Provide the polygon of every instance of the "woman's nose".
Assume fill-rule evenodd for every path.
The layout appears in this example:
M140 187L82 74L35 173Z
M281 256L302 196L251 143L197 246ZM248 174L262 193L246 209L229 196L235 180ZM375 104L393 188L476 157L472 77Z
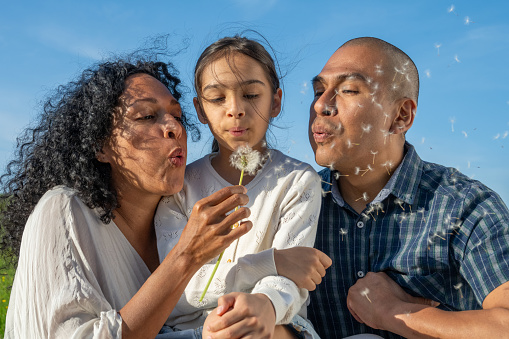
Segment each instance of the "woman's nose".
M172 115L171 118L167 118L164 124L164 138L173 139L178 139L182 136L183 128L182 124L176 120Z

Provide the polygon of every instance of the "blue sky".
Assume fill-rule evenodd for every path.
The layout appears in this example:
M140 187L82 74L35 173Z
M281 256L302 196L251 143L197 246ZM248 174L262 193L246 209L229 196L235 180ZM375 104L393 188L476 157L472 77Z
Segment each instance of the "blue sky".
M136 49L149 37L159 34L171 34L170 43L188 48L173 59L185 84L191 88L192 68L202 49L220 37L248 28L256 29L265 36L276 50L282 69L286 71L284 111L276 123L280 128L273 128L275 146L287 154L310 163L318 170L307 137L307 122L312 93L310 81L321 69L334 50L347 40L361 36L379 37L401 48L415 61L421 76L421 90L416 120L406 139L415 145L422 159L457 168L467 175L481 181L499 193L507 204L509 199L509 3L501 1L351 1L232 0L222 1L91 1L3 1L0 7L0 163L2 172L14 149L15 137L38 115L40 103L51 90L75 77L82 69L114 53L123 53ZM201 143L190 143L189 160L197 159L208 151L209 134L205 133ZM189 113L194 114L191 103L192 95L183 98Z

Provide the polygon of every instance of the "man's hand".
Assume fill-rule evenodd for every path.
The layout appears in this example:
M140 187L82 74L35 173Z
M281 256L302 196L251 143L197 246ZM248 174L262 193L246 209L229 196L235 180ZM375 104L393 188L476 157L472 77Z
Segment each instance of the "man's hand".
M324 253L316 249L307 247L295 247L279 250L274 250L274 258L278 274L291 280L300 288L304 288L310 291L316 290L316 285L320 284L322 279L325 275L327 268L331 266L332 260Z
M268 297L262 294L252 294L233 292L218 299L218 306L207 318L204 324L202 334L203 338L272 338L274 333L276 316L275 311L271 302Z
M400 314L406 304L415 304L428 305L434 307L438 306L438 303L421 297L414 297L405 292L403 289L383 272L376 273L372 272L368 272L364 278L358 280L349 290L347 298L347 305L351 313L356 320L373 328L392 331L389 327L392 322L394 322L396 315Z

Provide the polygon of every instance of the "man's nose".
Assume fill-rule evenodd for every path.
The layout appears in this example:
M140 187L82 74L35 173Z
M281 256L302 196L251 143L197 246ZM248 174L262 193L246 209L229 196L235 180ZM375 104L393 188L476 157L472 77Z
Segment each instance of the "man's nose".
M333 116L337 114L337 110L336 103L334 99L336 95L334 90L327 90L318 98L316 100L313 106L316 115L321 116Z

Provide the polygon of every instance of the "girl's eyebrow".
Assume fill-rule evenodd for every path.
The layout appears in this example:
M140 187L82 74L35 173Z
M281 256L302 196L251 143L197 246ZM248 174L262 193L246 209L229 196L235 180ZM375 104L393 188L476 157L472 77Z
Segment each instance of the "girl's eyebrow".
M250 79L252 80L247 80L240 82L239 81L240 86L245 86L253 84L261 84L262 86L266 86L266 84L260 80L254 79ZM209 89L215 89L224 87L228 87L227 86L221 83L217 82L206 86L203 88L203 92Z

